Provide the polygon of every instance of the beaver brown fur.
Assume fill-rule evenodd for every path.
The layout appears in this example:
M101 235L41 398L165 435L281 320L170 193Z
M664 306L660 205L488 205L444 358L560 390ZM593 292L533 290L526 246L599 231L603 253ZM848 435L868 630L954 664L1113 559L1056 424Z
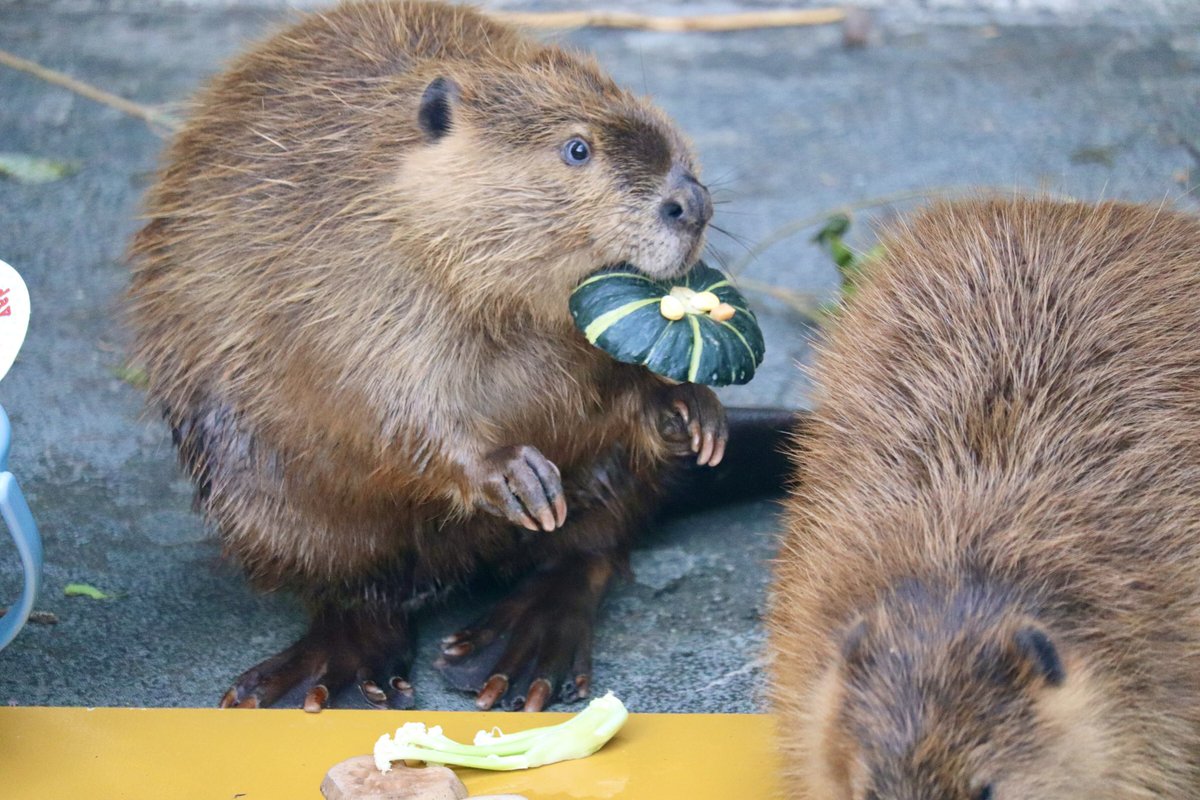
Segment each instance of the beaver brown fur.
M1200 220L1158 207L1019 199L983 199L935 206L891 230L869 279L840 315L816 361L815 412L795 445L797 468L770 611L773 683L788 796L808 800L1119 800L1200 798Z
M640 367L620 364L587 344L569 318L568 294L589 272L627 260L654 277L685 273L700 252L713 207L688 144L665 114L615 85L592 59L532 40L466 7L398 1L349 3L305 18L244 54L200 95L146 203L148 220L132 247L131 318L152 398L162 405L204 510L256 587L299 591L312 609L311 628L295 645L243 673L221 705L265 706L298 687L306 708L319 709L339 687L355 680L375 706L410 704L411 612L420 602L483 571L530 578L488 618L445 642L442 672L458 687L479 692L477 704L538 709L555 698L587 694L593 617L609 578L623 566L632 534L647 522L672 466L687 452L702 466L722 462L728 430L723 407L707 387L671 385Z

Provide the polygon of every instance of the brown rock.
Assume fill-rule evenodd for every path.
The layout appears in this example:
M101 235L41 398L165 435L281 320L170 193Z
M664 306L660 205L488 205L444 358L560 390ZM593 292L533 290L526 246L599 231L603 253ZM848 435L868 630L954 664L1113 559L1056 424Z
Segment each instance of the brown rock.
M464 800L468 795L466 787L450 769L440 766L411 767L395 764L387 774L376 769L372 756L364 755L341 761L330 769L321 785L321 791L326 800Z

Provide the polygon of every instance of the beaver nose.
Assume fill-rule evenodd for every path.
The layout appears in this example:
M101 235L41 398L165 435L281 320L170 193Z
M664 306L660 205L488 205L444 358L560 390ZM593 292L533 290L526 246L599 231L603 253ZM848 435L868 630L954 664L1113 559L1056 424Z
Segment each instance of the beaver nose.
M695 230L703 228L711 219L713 211L712 202L708 190L691 175L685 173L680 178L660 207L660 214L665 223L669 226Z

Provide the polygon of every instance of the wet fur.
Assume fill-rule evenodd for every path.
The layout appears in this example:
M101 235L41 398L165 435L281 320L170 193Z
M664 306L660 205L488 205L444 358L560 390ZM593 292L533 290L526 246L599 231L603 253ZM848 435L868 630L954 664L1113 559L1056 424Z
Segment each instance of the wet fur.
M1200 221L1162 208L1023 200L982 200L934 206L888 232L884 257L830 332L816 363L816 412L795 445L797 469L772 601L773 692L788 796L808 800L969 800L991 782L995 800L1200 797L1200 340ZM1048 637L1062 663L1061 682L1029 638L1031 630Z

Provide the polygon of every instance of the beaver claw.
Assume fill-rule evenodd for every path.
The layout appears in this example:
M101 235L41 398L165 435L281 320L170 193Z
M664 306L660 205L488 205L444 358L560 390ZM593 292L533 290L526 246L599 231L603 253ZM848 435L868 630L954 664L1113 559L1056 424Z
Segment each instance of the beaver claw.
M306 634L290 647L250 668L240 675L217 704L222 708L254 708L270 706L289 695L303 695L299 706L310 712L320 711L339 690L355 682L369 706L378 708L407 709L414 705L414 690L406 678L411 661L403 631L374 621L367 623L351 614L317 616ZM398 652L405 653L398 659L394 656Z
M729 430L724 407L713 391L705 386L684 383L671 386L666 390L659 422L660 433L679 455L697 454L697 463L702 466L716 467L724 457L729 434Z
M485 459L483 473L478 482L483 499L483 507L490 512L533 531L552 531L561 526L566 518L567 508L559 469L534 447L522 445L502 448L492 453Z
M510 710L539 711L556 701L569 702L588 696L591 679L593 627L596 609L611 572L611 564L599 557L590 562L569 564L534 574L524 585L498 605L488 618L480 623L443 639L441 656L434 664L449 684L456 689L476 693L476 706L485 711L494 707Z
M542 640L530 629L514 635L511 631L501 634L489 627L460 631L445 647L434 665L452 688L476 694L475 705L482 710L497 708L507 710L540 711L554 702L571 702L588 696L591 677L591 624L583 631L568 631L564 627Z

